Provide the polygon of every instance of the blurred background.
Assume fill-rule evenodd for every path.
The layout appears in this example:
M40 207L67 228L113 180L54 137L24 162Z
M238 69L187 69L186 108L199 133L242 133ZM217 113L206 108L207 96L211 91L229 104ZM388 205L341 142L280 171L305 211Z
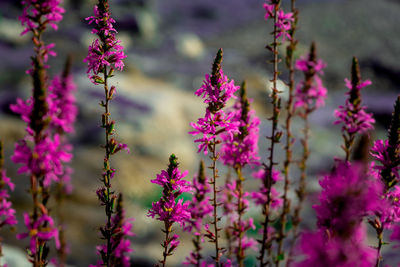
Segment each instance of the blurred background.
M189 169L189 179L196 173L200 155L196 154L197 148L188 132L190 128L189 123L203 115L205 106L193 93L201 84L205 74L210 72L215 53L221 46L224 50L223 68L226 74L238 84L245 79L248 84L248 95L255 100L253 105L262 121L260 133L260 155L265 161L268 142L263 137L269 133L270 126L266 118L270 116L269 81L271 77L270 52L263 47L271 41L271 23L264 21L263 0L191 0L111 0L110 4L119 38L125 47L126 58L124 71L116 74L112 81L117 88L117 95L111 105L112 116L117 122L118 139L130 146L131 154L120 153L112 160L118 174L112 183L117 192L124 192L127 215L135 218L132 261L134 266L152 266L161 256L162 224L145 216L153 200L159 200L160 189L149 181L167 165L169 155L174 152L180 160L182 169ZM394 102L400 88L400 0L369 1L365 0L299 0L297 4L300 11L297 38L299 42L296 56L306 53L311 41L316 41L319 55L327 64L323 81L329 92L326 106L311 116L312 131L309 186L310 196L304 211L303 229L314 228L315 222L311 205L317 202L315 195L319 189L317 177L331 168L334 156L342 157L340 127L333 127L333 110L345 101L344 77L349 77L352 55L359 57L363 79L371 79L373 84L362 91L364 102L377 120L375 132L370 135L372 139L384 137ZM51 77L61 72L67 55L72 55L74 80L78 87L77 94L79 113L75 134L70 138L74 146L73 175L74 192L65 203L68 239L71 253L67 263L73 266L86 266L97 261L95 246L99 243L98 228L104 221L103 208L99 206L95 191L99 187L104 154L101 148L104 133L99 126L102 110L98 103L103 97L102 89L91 84L86 76L86 65L83 60L94 37L84 18L92 15L95 0L64 0L65 14L58 31L50 29L44 35L45 42L56 42L57 57L49 60ZM9 175L17 185L12 197L21 222L22 211L31 209L30 196L26 191L30 185L27 177L15 174L18 166L9 161L15 142L24 136L24 123L8 107L19 97L25 99L31 94L31 79L24 71L29 68L32 46L29 34L21 37L22 28L17 18L23 10L18 0L0 0L0 138L5 141L6 167ZM3 229L1 235L5 236L5 253L11 266L28 266L24 253L27 240L17 241L14 232ZM182 244L169 260L172 266L179 266L192 248L189 234L182 234ZM259 184L250 177L251 170L247 170L246 189L255 191ZM259 210L252 206L247 214L259 222ZM394 252L385 263L397 263ZM246 261L248 266L252 266L255 256L250 256ZM301 121L297 119L293 128L302 129ZM282 0L284 9L288 11L289 0ZM222 166L220 182L223 182L226 171ZM284 100L286 88L281 82L280 86ZM283 149L278 149L277 158L283 158ZM25 228L20 224L17 228L20 233ZM213 251L206 245L207 254ZM284 70L281 79L287 79ZM293 180L298 179L294 169ZM301 147L296 141L296 151ZM372 235L371 246L375 244ZM301 137L297 131L297 141Z

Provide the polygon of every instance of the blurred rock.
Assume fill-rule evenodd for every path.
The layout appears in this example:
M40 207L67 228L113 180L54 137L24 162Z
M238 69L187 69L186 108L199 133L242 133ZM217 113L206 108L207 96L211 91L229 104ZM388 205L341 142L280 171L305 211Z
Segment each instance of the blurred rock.
M4 256L4 258L2 258L2 264L6 263L8 267L29 267L33 265L27 260L27 259L25 251L22 250L16 247L5 245L7 244L2 244L3 248L2 252Z
M183 56L187 57L191 59L201 59L204 55L205 54L203 42L201 40L197 35L190 33L182 33L184 34L179 34L176 38L176 48L177 52L181 54Z

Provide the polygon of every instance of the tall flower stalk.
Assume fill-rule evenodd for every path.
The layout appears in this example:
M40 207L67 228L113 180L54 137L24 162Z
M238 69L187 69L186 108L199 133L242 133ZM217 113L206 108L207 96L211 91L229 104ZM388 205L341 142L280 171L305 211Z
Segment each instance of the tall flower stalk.
M215 243L215 254L214 259L217 267L221 266L221 260L222 250L219 243L219 232L221 229L217 226L220 219L217 212L217 208L219 205L217 201L217 194L218 190L216 185L216 181L218 177L217 163L219 156L217 149L217 145L221 142L220 134L225 132L231 136L238 131L238 123L231 121L233 114L226 114L223 110L228 100L233 97L235 92L240 88L234 85L234 80L228 81L228 78L224 74L221 66L223 55L222 49L220 49L217 54L213 63L211 76L207 74L202 86L194 94L204 97L204 103L208 105L206 111L204 118L199 118L197 122L189 124L195 129L190 134L195 135L202 134L201 138L195 140L198 144L198 152L202 151L206 154L211 153L210 160L211 158L212 181L211 179L212 191L213 219L212 223L214 230L207 235L211 242Z
M59 248L58 232L50 215L47 206L50 195L50 187L52 182L57 181L59 176L63 171L62 162L70 161L71 155L64 148L60 142L60 136L52 132L48 125L56 118L53 110L54 104L48 94L48 86L47 63L49 55L53 56L57 54L51 49L56 45L52 44L45 45L42 36L48 25L57 30L57 23L61 20L64 9L60 7L60 0L46 0L42 1L30 0L22 1L24 9L19 19L25 28L21 35L31 33L34 46L34 55L32 59L32 68L26 72L32 77L33 85L33 96L25 102L19 99L15 105L11 105L11 110L21 115L22 119L28 124L26 128L27 135L16 144L12 160L23 165L18 172L25 173L30 176L30 192L32 196L33 209L30 214L24 212L24 221L29 233L22 233L17 235L17 239L30 238L30 245L28 251L29 260L35 266L46 266L49 249L46 242L54 238Z
M162 244L163 250L163 258L159 262L163 267L166 266L167 257L172 255L180 242L176 233L172 235L174 223L178 223L183 228L191 217L191 214L189 208L189 201L183 202L182 198L178 199L182 193L191 191L192 189L189 182L184 179L188 172L186 171L181 173L178 167L178 158L173 154L170 155L167 171L163 170L154 180L151 180L152 183L160 185L163 189L161 199L152 203L152 208L149 210L148 215L149 216L163 222L164 224L164 229L162 230L165 234L165 238Z
M280 217L280 221L279 234L277 240L278 244L277 255L282 255L283 242L286 237L287 233L285 233L287 217L290 212L290 200L288 199L288 195L290 183L290 166L292 162L292 147L294 140L291 122L294 115L294 110L293 106L295 83L294 78L295 74L294 61L294 55L298 41L295 38L296 29L298 20L298 11L295 6L296 0L291 0L291 11L293 15L293 20L290 28L288 32L290 37L288 46L286 48L286 56L285 60L286 66L289 71L288 92L288 100L286 106L286 114L285 128L286 132L285 149L285 160L283 166L284 185L283 190L283 205ZM276 261L276 265L279 265L280 261Z
M67 134L73 133L78 110L76 104L75 94L76 89L71 72L71 57L68 57L62 74L55 77L49 87L49 95L53 103L53 111L54 115L53 119L50 123L50 129L56 134L60 136L61 145L68 152L72 152L72 146L69 142ZM63 211L63 203L66 197L72 193L71 175L73 171L71 167L66 166L60 175L55 187L55 198L57 206L57 222L59 230L60 247L57 250L57 259L53 259L52 262L58 266L61 267L65 266L68 250L68 246L65 234L65 229Z
M104 146L105 150L104 165L102 178L103 186L97 190L97 195L102 205L104 206L106 215L106 224L100 228L102 238L107 241L105 246L99 246L98 252L101 256L101 261L97 265L116 266L117 263L112 261L117 245L113 244L114 228L117 227L112 220L113 213L115 212L115 204L118 196L112 191L111 180L114 176L116 170L111 167L111 156L124 149L128 150L126 145L118 142L113 136L115 133L115 121L111 119L110 108L109 104L113 97L116 90L114 85L110 87L108 79L112 77L115 69L122 71L124 66L123 59L126 58L119 40L116 39L116 31L113 26L115 22L110 13L109 4L107 0L99 0L97 5L94 8L94 16L88 17L89 24L93 24L92 34L96 34L99 37L89 47L89 52L85 60L88 64L88 74L91 81L95 84L101 84L104 89L105 98L101 101L100 105L104 108L104 113L102 114L101 125L105 132L105 142Z
M326 176L319 182L323 190L319 195L320 204L313 206L317 215L317 221L318 231L311 233L304 233L301 238L300 247L306 256L303 260L295 265L300 267L311 266L371 266L375 259L375 251L366 245L366 230L362 222L363 218L371 214L382 205L382 201L381 197L383 187L380 182L366 174L362 166L355 164L353 165L348 162L339 162L332 174Z
M278 46L281 44L279 40L280 36L284 40L287 38L291 38L288 32L290 30L293 19L293 14L289 13L285 14L280 8L281 0L271 0L264 4L266 12L265 19L273 18L273 30L272 34L273 38L273 42L266 47L273 53L272 65L273 63L273 71L271 100L272 106L272 115L270 119L272 123L271 134L268 138L271 141L269 149L268 163L264 165L266 169L265 173L266 175L264 179L264 188L266 188L267 200L263 208L264 220L262 224L263 226L263 236L260 242L261 245L259 258L260 266L268 265L269 261L266 257L266 252L271 255L272 240L267 236L269 236L268 232L270 220L270 212L271 198L270 194L273 181L272 177L273 167L276 163L274 159L275 144L279 143L282 133L282 132L278 130L278 121L281 109L281 101L279 95L279 91L277 88L277 84L279 72L278 69L279 57Z
M289 254L291 256L296 241L298 237L298 228L301 220L300 215L306 192L307 163L309 155L309 137L310 133L309 118L310 114L325 104L325 100L327 95L327 90L324 88L320 77L323 73L323 69L326 66L322 60L317 59L316 48L315 43L312 43L308 55L296 61L296 69L304 73L304 81L301 81L296 88L294 108L295 110L303 120L304 123L303 130L304 135L301 141L303 149L302 157L299 163L300 175L299 185L296 191L298 199L297 204L294 209L293 224L293 238ZM288 259L288 264L290 263L290 259Z
M362 104L361 93L360 94L361 89L371 84L371 80L362 81L360 70L357 58L353 57L351 72L351 80L345 79L346 86L350 91L346 94L349 96L344 106L340 106L335 112L335 116L338 118L335 124L342 124L342 134L344 141L342 148L345 152L345 159L348 163L351 154L355 139L357 134L361 134L373 129L373 124L375 121L371 115L365 111L366 107L361 105Z
M191 212L191 216L188 222L188 224L184 229L184 230L192 233L194 237L193 236L192 242L194 246L194 250L190 254L185 260L182 264L189 265L193 265L198 267L203 266L204 263L202 254L202 244L204 241L204 234L205 236L204 227L204 223L207 217L211 215L213 211L213 207L210 205L209 196L206 194L210 192L209 180L205 173L205 169L204 162L201 160L198 173L193 179L193 186L194 194L192 200L189 205L189 208Z
M233 201L236 201L235 206L235 215L229 226L234 240L234 250L238 266L244 266L245 252L246 248L255 247L255 241L246 237L246 231L254 227L252 219L246 221L243 217L249 205L247 198L250 194L243 190L243 183L245 179L243 175L243 168L249 164L258 164L258 136L260 120L255 115L255 111L250 109L250 102L252 101L247 98L246 85L243 81L240 90L240 96L237 100L231 112L233 114L232 121L239 122L239 133L234 134L233 138L227 134L222 135L223 143L221 147L221 158L225 165L232 167L236 174L237 178L234 183L227 183L228 189L233 197Z
M397 184L399 180L400 160L399 152L400 140L400 97L398 97L395 104L388 133L388 140L376 140L373 147L371 149L371 155L378 161L378 165L372 165L372 167L377 173L378 179L380 179L385 186L383 196L387 201L388 206L378 210L374 221L370 220L369 222L376 232L378 241L376 262L375 266L378 267L382 259L381 250L384 243L383 236L385 229L393 228L394 223L400 222L400 206L398 200L400 196L400 188Z
M6 171L4 168L4 162L3 143L0 139L0 229L7 226L13 226L17 224L16 216L15 215L16 211L12 208L12 204L9 200L10 195L9 194L9 190L14 190L15 185L12 183L10 178L6 176ZM0 235L0 267L7 267L7 265L1 263L1 257L3 256L2 249L2 243L3 239Z

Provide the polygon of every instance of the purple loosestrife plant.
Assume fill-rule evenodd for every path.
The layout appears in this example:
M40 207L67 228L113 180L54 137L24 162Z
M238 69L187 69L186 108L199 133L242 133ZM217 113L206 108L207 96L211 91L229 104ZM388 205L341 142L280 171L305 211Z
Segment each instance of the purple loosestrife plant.
M285 123L286 137L284 151L285 149L285 159L283 163L283 169L284 183L283 190L284 192L282 197L283 201L283 206L280 218L279 240L278 251L278 255L282 254L282 246L284 239L289 235L284 233L286 226L287 217L290 212L290 199L288 198L288 194L290 187L290 169L292 161L292 146L295 141L292 131L292 119L294 115L293 103L294 101L294 96L293 92L295 88L295 80L294 55L298 41L295 39L295 35L297 27L298 17L298 11L295 6L296 0L291 0L291 9L292 17L291 26L288 31L289 37L289 43L286 48L285 65L289 72L288 83L287 82L288 90L288 99L286 105L286 118ZM289 259L286 264L289 265Z
M400 208L399 197L400 187L396 184L399 180L400 159L399 155L400 135L400 97L398 97L395 104L390 126L387 140L379 140L375 141L374 145L371 149L371 154L379 164L373 164L372 167L377 174L377 178L385 185L385 190L383 196L387 201L387 206L383 206L380 210L377 211L377 215L374 221L370 220L370 224L376 231L378 240L377 253L377 259L376 266L378 266L381 259L381 248L384 243L383 240L383 234L385 229L392 228L394 223L398 223L400 220Z
M348 162L339 162L333 173L324 177L319 183L323 189L319 196L320 204L313 207L317 214L317 221L318 231L314 233L306 233L302 235L300 245L301 250L306 254L307 258L295 266L306 266L328 264L325 266L371 266L375 259L375 251L365 245L365 228L362 223L363 218L373 213L382 203L381 195L383 188L381 183L367 174L361 166L357 165L352 165Z
M130 240L128 238L135 235L132 231L132 223L133 219L125 219L125 211L123 207L123 198L122 194L119 194L116 205L115 213L112 217L111 222L111 226L113 234L111 238L111 246L114 252L109 256L111 257L110 262L112 262L113 266L117 266L126 267L131 266L130 262L130 258L129 254L133 251ZM107 253L107 244L103 244L98 247L98 253L101 254L102 252ZM102 259L95 265L89 265L93 267L100 266L104 266Z
M122 71L124 64L122 60L126 57L120 44L120 41L115 38L116 31L113 26L115 20L111 18L108 0L99 0L97 5L94 8L94 16L88 17L89 24L93 24L92 34L96 34L98 37L89 48L89 52L84 61L88 63L88 68L87 72L90 79L94 84L102 84L104 89L105 99L101 101L100 105L104 108L101 127L105 129L105 152L103 174L102 180L103 186L97 190L97 194L102 206L104 206L107 219L105 225L100 228L101 235L106 242L105 246L98 246L98 252L101 256L101 262L97 265L113 266L117 266L117 262L113 262L118 245L113 243L114 237L112 217L115 210L115 202L118 198L112 190L111 180L114 176L116 170L111 167L111 156L124 149L128 151L127 145L119 143L113 136L115 133L115 121L110 119L109 103L112 99L116 90L114 86L109 87L108 78L112 77L115 69Z
M213 208L207 195L210 191L209 180L205 173L204 161L201 160L198 174L193 179L193 185L194 194L188 208L191 212L191 216L188 222L188 226L185 226L184 230L190 232L194 235L192 241L194 245L194 250L190 254L185 260L182 264L189 265L193 265L199 267L205 262L201 260L203 257L201 253L202 248L202 244L204 241L204 222L207 217L212 215Z
M264 198L268 201L263 206L264 223L263 221L263 231L262 238L260 241L261 245L259 258L260 266L264 266L270 263L266 258L266 250L271 257L272 252L271 248L273 240L269 238L268 229L269 231L271 197L270 197L272 182L273 165L276 165L274 158L275 144L279 142L283 132L278 131L278 122L281 106L281 101L279 95L279 91L277 88L277 82L279 73L278 70L279 57L278 46L281 45L279 38L282 38L283 42L287 38L291 38L291 36L288 32L291 28L291 23L294 21L292 13L287 13L285 14L281 8L281 0L270 0L266 3L264 3L264 8L266 11L265 20L272 19L273 21L273 33L272 31L273 42L266 46L273 54L273 58L271 62L273 65L273 78L271 79L272 85L271 91L272 115L270 119L272 123L271 131L271 135L267 137L271 142L269 149L268 164L263 165L266 169L266 174L269 174L264 179L264 183L265 193L268 195ZM275 263L279 266L279 260Z
M59 246L57 230L47 208L47 204L50 196L50 187L52 182L58 180L58 176L64 171L62 163L70 161L71 155L63 149L59 134L53 134L48 124L56 117L52 111L54 104L48 93L47 61L49 55L56 56L53 50L54 44L46 45L42 38L43 33L49 24L52 28L57 29L57 24L62 18L64 11L60 6L60 0L26 0L21 2L24 7L23 14L19 18L24 28L23 35L31 31L35 54L32 58L32 68L26 72L33 77L33 96L25 102L19 99L15 105L10 105L13 111L21 115L22 119L28 124L26 128L27 136L16 144L12 161L22 164L18 172L25 173L30 176L30 191L32 195L33 209L32 214L24 213L24 221L29 233L16 235L19 239L30 237L30 245L28 251L28 256L34 267L47 265L47 257L49 250L46 244L50 239L55 239L57 248Z
M213 154L210 157L212 164L210 167L213 173L211 183L213 196L211 200L213 207L213 219L212 223L214 227L214 232L209 234L210 239L215 245L215 262L217 267L221 265L220 259L222 254L222 250L219 245L218 222L220 218L217 213L217 194L216 179L219 177L216 165L219 155L217 151L217 144L221 143L221 134L224 133L232 138L234 134L238 132L238 123L232 121L233 114L226 114L223 110L228 100L233 97L235 92L240 88L234 85L234 81L227 78L224 74L221 66L223 53L221 48L217 54L212 67L212 71L211 75L206 75L203 84L194 94L204 97L204 102L207 106L204 118L199 118L197 122L189 124L195 129L189 134L196 135L200 134L201 138L194 140L198 144L198 152L203 151L205 155L209 152Z
M228 258L231 258L233 253L236 257L236 264L239 266L244 266L245 251L250 248L256 251L257 249L257 242L252 238L246 237L246 232L251 229L256 229L252 217L246 220L242 217L249 206L248 196L251 194L247 192L239 192L237 184L237 180L230 181L228 178L222 191L221 203L223 203L224 211L224 217L226 217L227 225L225 230L228 241Z
M335 115L338 119L334 124L342 124L342 135L344 140L344 144L342 147L346 154L346 161L349 161L352 148L356 135L364 133L373 128L373 124L375 121L370 113L365 112L366 107L361 105L361 89L371 84L371 80L362 81L358 61L356 57L354 57L352 62L351 75L351 81L345 79L346 88L349 88L348 97L344 106L339 106L337 110L335 110Z
M9 200L10 195L9 194L9 190L14 190L15 185L12 183L10 178L6 176L6 171L4 168L3 142L0 139L0 230L4 227L11 226L11 227L17 224L16 216L15 215L16 211L12 208L12 204ZM2 238L0 235L0 267L7 267L7 265L1 263L1 257L3 256L2 251Z
M325 104L325 100L327 96L327 89L323 85L320 77L323 73L323 69L326 66L323 61L317 58L315 42L313 42L310 47L310 51L307 56L302 57L296 61L295 67L304 74L304 80L299 83L296 88L294 110L303 120L304 124L303 131L304 135L301 141L303 148L302 158L299 163L300 175L299 185L297 191L298 202L294 209L293 224L293 238L289 255L291 255L296 241L298 237L298 227L301 220L300 215L303 203L304 203L306 188L306 179L307 175L306 171L308 158L310 153L308 144L310 132L309 119L309 115L317 109Z
M235 187L231 187L227 184L228 188L231 192L236 203L234 220L230 222L229 227L233 236L235 246L234 247L238 266L244 266L245 253L244 244L247 248L255 246L246 244L253 241L246 237L246 231L253 227L252 219L246 221L243 217L248 207L248 200L245 198L251 194L244 192L242 183L245 179L242 172L243 168L249 164L258 164L258 137L260 120L255 115L255 111L249 108L251 100L247 99L246 84L243 83L240 90L240 96L235 103L231 112L233 113L232 120L239 123L239 133L236 133L232 136L225 134L222 135L221 158L225 165L232 167L236 171L237 179L231 184Z
M67 134L74 133L74 123L75 123L78 111L75 96L76 86L73 80L72 74L70 73L71 67L71 57L68 57L62 74L54 77L49 87L49 96L52 100L53 104L50 111L54 116L50 123L49 128L56 134L60 135L61 147L67 150L65 152L72 152L72 145L68 142ZM63 172L58 175L58 180L55 186L55 197L57 205L57 222L59 230L60 247L57 250L57 258L52 258L52 263L60 267L65 266L66 258L69 250L65 235L65 229L62 205L65 198L72 193L72 189L71 176L73 171L71 167L65 165Z
M395 185L399 181L400 177L399 173L400 167L399 146L400 148L400 97L398 97L395 104L390 126L389 131L388 140L377 140L371 150L371 154L380 164L373 167L379 172L379 175L385 184L387 189L389 189Z
M171 236L173 229L173 224L178 223L183 229L191 218L191 213L189 207L189 201L184 202L182 198L178 199L181 194L185 192L190 192L192 188L189 182L184 179L188 172L186 171L182 173L178 168L178 159L173 153L169 158L169 164L166 172L164 169L154 180L151 180L152 183L160 185L163 189L161 199L152 203L152 208L149 210L148 215L149 216L163 222L165 228L162 230L165 234L165 239L162 244L163 250L163 259L159 261L162 266L166 266L166 261L168 256L171 256L179 244L179 236L175 234Z

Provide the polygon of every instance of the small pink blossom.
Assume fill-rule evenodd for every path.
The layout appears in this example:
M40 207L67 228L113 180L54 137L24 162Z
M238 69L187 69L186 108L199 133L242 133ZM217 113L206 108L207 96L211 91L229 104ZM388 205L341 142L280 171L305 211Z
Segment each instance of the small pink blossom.
M263 6L266 12L265 16L265 20L272 19L275 17L275 10L277 10L276 15L277 13L277 19L276 28L277 26L276 38L278 38L282 36L282 40L285 41L287 37L290 41L291 37L289 33L289 32L294 21L293 13L292 12L286 13L284 13L284 11L280 9L280 5L278 6L277 7L277 2L272 0L269 0L269 3L264 3Z
M38 246L39 242L45 242L49 241L54 238L56 246L58 249L60 246L58 231L54 224L53 219L49 216L44 214L39 217L35 222L32 222L30 217L28 213L24 213L24 223L28 230L29 231L25 233L17 234L17 239L24 239L28 237L30 238L30 251L34 254L36 253Z
M88 71L89 77L94 84L100 83L96 75L104 71L106 67L110 67L111 70L119 69L121 72L124 66L123 60L126 56L123 51L123 47L120 40L116 39L116 31L112 24L116 22L111 17L108 8L108 4L107 1L102 9L98 4L94 8L94 15L85 19L89 21L89 24L94 24L94 29L92 30L92 34L96 34L100 37L94 41L89 47L88 55L83 61L88 63Z
M297 60L295 65L297 69L303 72L305 77L296 87L294 108L305 108L307 113L321 107L325 104L325 100L327 96L327 89L323 86L322 81L320 77L323 73L323 69L327 65L321 60L316 60L315 48L314 43L311 47L311 53L306 57L302 57L298 60Z

